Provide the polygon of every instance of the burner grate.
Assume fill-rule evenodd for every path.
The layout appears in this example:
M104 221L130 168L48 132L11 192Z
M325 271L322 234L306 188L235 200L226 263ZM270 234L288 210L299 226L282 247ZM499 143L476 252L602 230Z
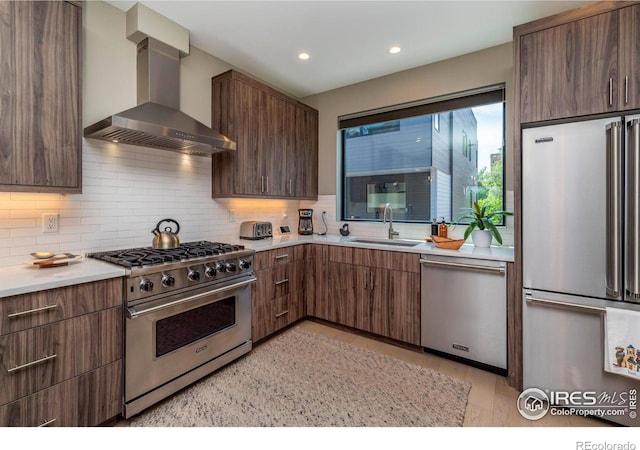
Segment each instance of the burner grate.
M214 256L244 249L243 245L226 244L217 242L201 241L182 243L180 246L172 249L155 249L151 247L147 247L91 253L86 256L119 265L126 268L130 268L157 265L165 263L195 259L210 256Z

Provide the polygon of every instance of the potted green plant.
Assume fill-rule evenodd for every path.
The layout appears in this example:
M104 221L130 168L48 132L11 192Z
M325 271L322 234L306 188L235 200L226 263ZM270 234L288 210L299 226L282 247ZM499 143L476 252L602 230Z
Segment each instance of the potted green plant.
M499 244L502 244L502 238L500 233L492 219L504 216L512 216L513 213L501 210L490 211L487 205L481 206L475 201L472 208L457 220L457 224L466 219L471 219L465 230L464 239L467 239L471 234L473 243L478 247L490 247L493 236Z

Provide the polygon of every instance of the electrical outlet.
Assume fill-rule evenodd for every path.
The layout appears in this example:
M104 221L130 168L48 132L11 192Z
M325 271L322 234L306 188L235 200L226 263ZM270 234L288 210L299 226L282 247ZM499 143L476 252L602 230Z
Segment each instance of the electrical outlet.
M235 222L236 218L236 214L235 210L230 209L229 212L229 222Z
M42 233L53 233L59 231L59 213L43 213L42 218Z

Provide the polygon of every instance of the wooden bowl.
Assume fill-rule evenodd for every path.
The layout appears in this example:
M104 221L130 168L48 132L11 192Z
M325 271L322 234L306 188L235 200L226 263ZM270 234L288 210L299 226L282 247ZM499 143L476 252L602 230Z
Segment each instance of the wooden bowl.
M437 236L432 234L431 239L433 243L434 243L436 247L443 249L458 250L464 243L466 239L455 239L457 240Z

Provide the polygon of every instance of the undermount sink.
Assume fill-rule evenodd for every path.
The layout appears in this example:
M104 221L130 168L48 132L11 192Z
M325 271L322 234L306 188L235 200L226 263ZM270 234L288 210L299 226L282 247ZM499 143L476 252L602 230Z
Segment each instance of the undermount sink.
M358 243L370 244L387 245L395 246L412 247L420 244L422 242L418 241L402 240L396 239L392 240L388 239L363 238L354 238L349 240L349 242Z

